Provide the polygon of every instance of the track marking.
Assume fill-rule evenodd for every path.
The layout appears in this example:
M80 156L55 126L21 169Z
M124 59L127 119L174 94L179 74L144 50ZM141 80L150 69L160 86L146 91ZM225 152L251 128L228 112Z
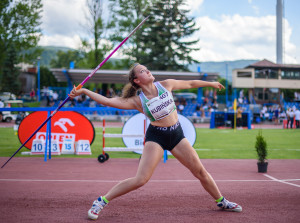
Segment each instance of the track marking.
M105 183L120 182L120 180L67 180L45 179L46 180L40 179L0 179L0 181L9 182L19 182L17 181L26 182L96 182Z
M77 179L71 180L67 180L47 179L0 179L0 183L1 181L4 182L80 182L107 183L116 183L121 181L123 180L75 180ZM279 180L271 178L271 180L214 180L217 182L270 182L279 181ZM150 180L150 184L152 181L153 183L172 182L179 182L177 183L186 182L199 182L199 180ZM285 181L295 181L300 180L300 179L290 179L282 181L282 183L288 183ZM300 185L296 185L299 187L300 187Z
M222 149L218 149L202 148L195 148L195 150L213 151L222 150L241 150L241 148L236 148L224 149L220 148ZM271 149L269 150L276 151L292 151L299 152L300 150L300 149L286 149L280 148L278 149Z
M280 180L283 181L299 181L300 179L282 179L284 180Z
M263 175L273 180L274 181L286 184L291 185L296 187L300 187L300 185L295 184L287 182L286 181L288 180L280 180L271 176L267 174L265 174Z

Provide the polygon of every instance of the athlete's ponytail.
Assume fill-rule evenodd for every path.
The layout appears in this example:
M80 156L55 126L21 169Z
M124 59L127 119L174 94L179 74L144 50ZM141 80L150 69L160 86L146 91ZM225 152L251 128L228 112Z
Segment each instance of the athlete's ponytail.
M136 63L132 66L132 67L129 72L129 83L125 85L122 91L122 98L128 98L132 97L136 95L137 91L140 87L140 86L135 83L134 80L136 77L134 72L134 68L138 65L140 64Z

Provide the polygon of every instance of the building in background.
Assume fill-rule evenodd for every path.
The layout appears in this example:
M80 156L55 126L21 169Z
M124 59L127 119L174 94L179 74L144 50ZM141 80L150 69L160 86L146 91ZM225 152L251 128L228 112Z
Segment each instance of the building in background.
M265 59L258 62L250 65L242 69L234 69L232 73L232 87L236 89L241 89L245 88L248 89L248 96L251 104L251 99L259 104L266 103L280 103L282 98L281 97L281 89L300 89L300 65L290 64L277 64Z
M21 63L16 66L20 68L20 74L18 78L21 84L21 90L22 94L29 93L32 89L36 89L36 85L37 69L34 65L22 63Z

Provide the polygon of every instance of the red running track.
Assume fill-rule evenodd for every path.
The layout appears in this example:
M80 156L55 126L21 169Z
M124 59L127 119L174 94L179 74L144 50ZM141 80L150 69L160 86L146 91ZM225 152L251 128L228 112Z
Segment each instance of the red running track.
M242 205L243 213L231 213L218 210L213 200L189 171L184 168L176 159L169 159L166 164L160 163L149 183L139 189L112 201L100 214L98 222L143 223L159 222L163 223L183 222L187 223L200 222L229 222L233 223L258 222L299 222L300 216L300 160L269 160L268 177L263 174L257 173L256 160L202 160L204 165L214 178L224 196ZM33 157L28 158L16 157L4 168L0 170L0 222L6 223L15 222L90 222L87 218L87 212L95 198L103 194L119 181L126 178L134 176L138 165L138 159L111 159L101 165L96 159L86 158L61 158L55 157L44 163L43 158ZM8 157L0 157L0 164L4 163Z

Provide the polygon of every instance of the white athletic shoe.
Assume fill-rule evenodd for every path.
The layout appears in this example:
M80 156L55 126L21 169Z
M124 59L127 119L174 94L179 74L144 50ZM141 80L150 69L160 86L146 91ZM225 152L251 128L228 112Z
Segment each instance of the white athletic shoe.
M242 211L242 207L239 205L233 202L231 202L227 200L223 197L222 201L217 203L217 206L221 208L222 210L236 212L240 212Z
M106 203L102 198L101 196L100 198L101 200L99 201L98 199L94 201L92 206L90 210L89 208L88 214L88 218L93 220L97 220L98 218L99 212L103 209L106 204Z

